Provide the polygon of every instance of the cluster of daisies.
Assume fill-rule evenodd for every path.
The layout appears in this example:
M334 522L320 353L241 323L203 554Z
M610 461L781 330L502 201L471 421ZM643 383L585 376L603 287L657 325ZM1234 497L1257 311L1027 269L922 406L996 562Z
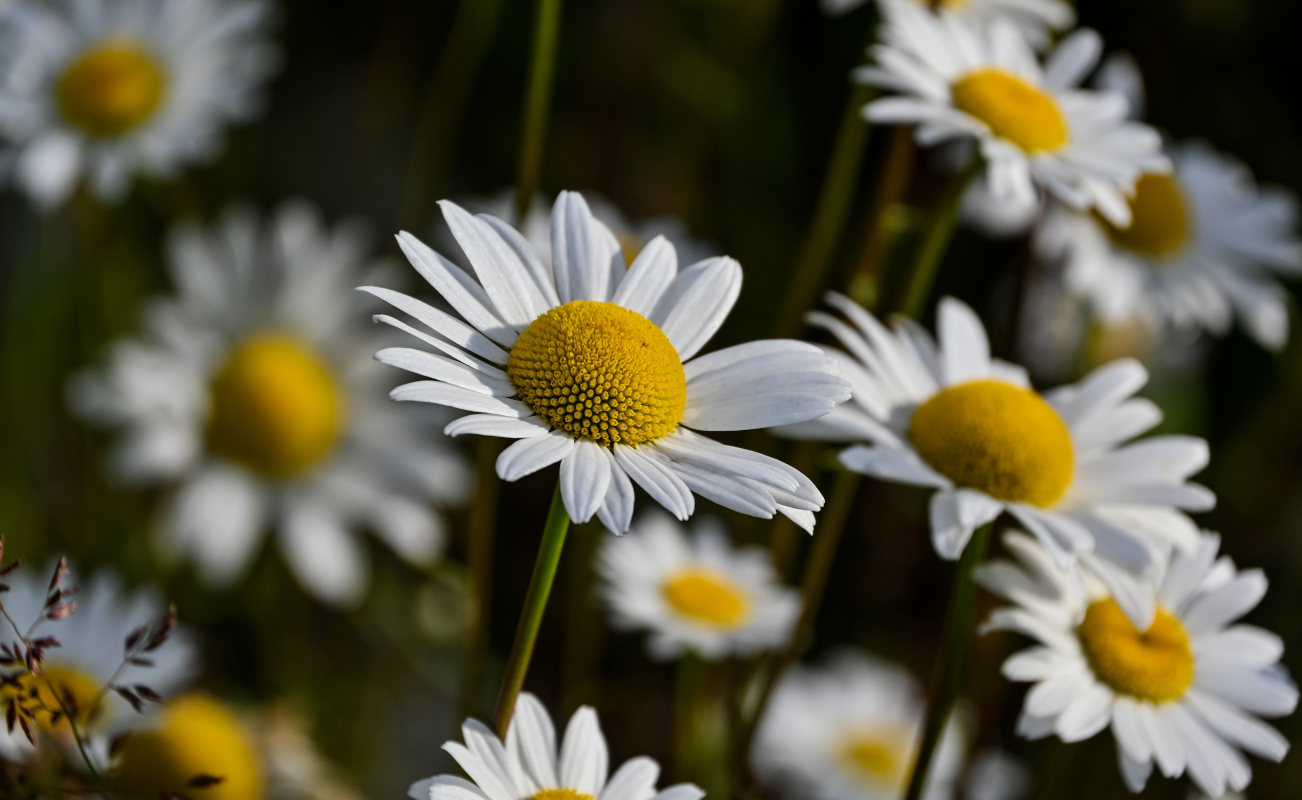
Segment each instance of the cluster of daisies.
M938 556L956 561L981 527L1006 519L1005 557L981 564L979 582L1007 602L985 624L1035 640L1003 665L1007 679L1031 683L1017 727L1021 736L1078 742L1110 729L1124 783L1139 792L1155 766L1215 797L1250 784L1250 755L1279 761L1289 743L1262 719L1292 713L1298 692L1282 668L1279 637L1238 621L1262 600L1266 577L1237 567L1188 515L1212 508L1215 494L1190 480L1209 463L1203 439L1147 434L1162 420L1158 406L1139 396L1149 372L1133 358L1104 363L1073 384L1037 392L1023 367L994 358L982 320L958 299L940 300L934 335L912 319L886 321L836 292L807 320L838 346L775 338L709 349L743 290L742 265L685 239L675 225L640 229L574 192L561 192L549 211L541 200L520 227L444 200L451 258L404 231L396 242L439 304L388 287L397 282L356 223L329 225L305 202L288 202L266 217L235 207L216 224L175 227L166 248L173 292L145 308L141 329L69 383L69 403L87 420L116 432L110 466L123 482L166 486L154 536L163 557L191 562L214 585L237 583L270 535L303 588L330 604L351 605L365 597L369 534L418 567L438 559L446 536L443 510L470 497L471 471L451 439L467 434L504 440L495 474L508 482L554 467L564 516L610 530L596 561L612 625L646 632L650 658L717 661L799 653L802 602L761 547L734 547L725 523L695 517L698 499L756 519L783 517L812 534L825 499L813 480L780 459L725 442L733 432L772 429L786 437L836 443L845 471L929 490L929 533ZM1059 0L974 0L942 4L881 0L881 35L854 78L881 91L863 112L873 125L913 125L920 145L942 145L979 178L967 189L975 223L1031 231L1035 251L1099 320L1225 332L1236 317L1266 347L1284 345L1289 312L1276 277L1302 271L1293 198L1256 186L1242 165L1198 142L1171 148L1138 118L1142 88L1132 70L1099 70L1102 39L1085 29L1057 37L1075 18ZM136 174L157 179L216 151L223 125L250 116L275 62L267 4L258 0L71 0L0 5L0 175L49 208L83 188L105 201L120 197ZM267 797L275 766L256 734L276 726L243 718L213 698L189 692L197 645L181 634L149 660L150 693L165 701L133 715L136 663L103 663L160 604L105 577L88 585L79 615L50 616L47 589L20 574L3 598L7 616L48 624L67 645L3 685L11 708L21 694L45 703L0 739L4 759L27 759L39 739L66 756L74 744L124 792L240 799ZM799 798L899 798L914 777L927 701L906 669L848 650L817 666L796 666L759 702L751 760L761 782ZM687 783L661 790L657 763L636 757L610 773L608 747L593 709L578 709L560 739L540 701L524 693L504 731L471 720L445 749L469 778L440 775L411 786L419 800L695 800L705 792ZM974 721L961 710L943 724L924 797L1016 798L1026 787L1024 771L999 753L970 753ZM414 376L400 386L379 362ZM75 714L53 714L55 698L68 699Z

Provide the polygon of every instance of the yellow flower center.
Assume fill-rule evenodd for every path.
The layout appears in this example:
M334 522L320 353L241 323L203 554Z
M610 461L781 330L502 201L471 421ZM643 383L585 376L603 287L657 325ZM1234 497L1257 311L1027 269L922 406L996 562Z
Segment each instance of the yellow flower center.
M1180 699L1192 683L1194 674L1194 657L1189 638L1180 621L1160 607L1148 631L1140 633L1114 600L1106 598L1091 603L1077 632L1083 651L1096 677L1116 692L1157 704Z
M71 735L64 708L73 713L79 732L84 732L99 714L103 706L102 684L92 676L77 668L56 664L49 664L44 667L42 675L24 674L18 678L18 687L6 686L0 693L0 699L6 707L9 697L22 695L27 697L26 707L33 711L37 728L56 735ZM60 716L58 722L52 722L56 711Z
M697 621L719 628L735 628L745 622L750 614L750 601L744 590L726 577L710 570L694 568L689 568L673 576L663 584L663 592L666 600L674 610Z
M165 76L156 57L140 45L125 41L110 41L92 47L78 57L65 69L56 86L56 100L61 113L68 122L93 136L109 137L119 135L137 127L151 117L161 104L165 90Z
M579 792L573 789L546 789L530 797L529 800L595 800L594 796L589 794Z
M901 742L907 742L908 738L895 731L883 730L867 730L852 734L843 745L842 754L845 761L856 773L876 784L894 786L902 783L911 761L909 753L901 746Z
M1050 507L1065 493L1074 472L1074 450L1069 430L1057 412L1035 392L996 380L979 380L948 387L933 396L915 410L908 429L908 438L925 462L960 487L973 488L999 500Z
M1189 241L1192 225L1190 214L1182 190L1171 175L1145 174L1136 182L1134 195L1129 202L1133 220L1128 228L1119 229L1099 216L1114 242L1123 247L1149 257L1160 258L1173 255L1182 250Z
M114 782L125 795L144 797L168 796L178 794L197 800L258 800L263 794L264 783L262 766L253 743L239 720L219 702L203 695L187 695L168 703L156 728L131 733L122 744ZM191 782L201 776L220 778L219 782L203 787Z
M211 409L207 428L208 440L212 450L269 477L283 478L298 474L320 461L337 443L344 423L344 397L334 374L315 352L295 338L278 332L253 335L234 347L212 381L210 392Z
M506 369L521 401L554 427L576 436L591 439L608 446L617 443L636 445L652 441L675 430L684 412L686 397L686 382L684 368L672 343L656 325L638 313L608 302L574 301L555 308L533 321L511 349Z
M971 72L956 82L951 89L953 103L955 107L986 124L995 136L1010 141L1025 151L1032 153L1056 150L1069 142L1069 127L1065 116L1053 97L1021 77L997 68L988 68Z

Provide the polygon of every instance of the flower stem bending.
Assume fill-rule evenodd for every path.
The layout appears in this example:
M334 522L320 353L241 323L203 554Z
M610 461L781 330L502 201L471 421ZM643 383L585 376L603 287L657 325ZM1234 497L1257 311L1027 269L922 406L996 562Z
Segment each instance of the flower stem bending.
M542 539L503 679L494 716L494 729L500 737L505 737L513 712L517 697L523 686L547 602L556 574L562 550L571 520L563 503L559 480L551 504Z
M549 111L561 17L562 0L537 0L536 7L535 31L528 89L525 100L523 129L515 201L515 220L522 223L538 189L543 148Z
M942 259L949 246L957 222L962 199L968 187L983 168L983 163L979 154L974 154L971 161L964 171L955 176L930 217L920 245L906 277L903 300L898 310L906 316L917 319L920 315L929 296Z
M926 718L917 756L904 800L918 800L921 796L933 758L958 694L968 645L972 634L972 623L977 585L973 576L976 565L982 560L988 547L993 523L986 523L974 533L964 550L955 570L950 606L929 693Z

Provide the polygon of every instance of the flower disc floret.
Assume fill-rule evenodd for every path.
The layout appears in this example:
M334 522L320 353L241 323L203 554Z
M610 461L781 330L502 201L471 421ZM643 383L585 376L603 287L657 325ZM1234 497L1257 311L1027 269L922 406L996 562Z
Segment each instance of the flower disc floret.
M93 136L106 137L121 135L139 126L153 115L162 103L166 86L163 70L153 54L135 43L112 41L90 48L67 66L58 81L55 89L57 104L64 118L72 125Z
M960 78L951 88L952 100L955 107L986 124L995 136L1009 141L1028 153L1047 152L1059 149L1069 142L1070 136L1067 120L1060 107L1052 96L1021 77L1000 69L988 68L974 71Z
M1098 679L1119 693L1155 703L1164 703L1180 699L1194 681L1194 657L1189 637L1180 621L1164 609L1159 608L1151 626L1141 634L1113 599L1105 598L1092 603L1076 632L1087 660Z
M41 674L25 673L16 678L16 685L6 687L0 693L0 701L7 703L10 698L24 695L29 699L23 704L33 711L36 727L51 733L71 735L66 715L72 713L81 732L97 718L103 707L103 695L99 681L80 669L59 664L50 664L45 666Z
M898 781L906 764L908 753L904 752L900 745L902 734L890 733L883 731L868 731L855 734L849 738L844 747L843 754L846 762L858 773L871 780L881 783L894 783Z
M1170 175L1148 173L1140 177L1135 186L1134 196L1130 200L1132 222L1128 228L1120 228L1102 220L1114 242L1126 249L1153 258L1169 257L1183 250L1190 240L1192 225L1191 217L1183 193L1176 180Z
M607 302L575 301L556 307L534 320L522 333L508 355L507 371L521 401L556 429L609 446L615 444L637 445L650 442L676 430L686 405L686 378L682 363L671 341L654 323L634 311Z
M737 627L748 619L750 614L750 603L746 593L729 579L712 571L700 569L687 569L673 576L665 582L663 589L665 599L673 609L685 616L714 627L725 628Z
M591 794L582 793L576 790L567 788L565 789L545 789L532 796L529 800L596 800Z
M1060 415L1037 393L1002 381L980 380L951 386L934 395L916 409L909 424L908 439L926 463L960 487L977 489L998 500L1050 507L1061 497L1071 483L1075 461L1070 432Z

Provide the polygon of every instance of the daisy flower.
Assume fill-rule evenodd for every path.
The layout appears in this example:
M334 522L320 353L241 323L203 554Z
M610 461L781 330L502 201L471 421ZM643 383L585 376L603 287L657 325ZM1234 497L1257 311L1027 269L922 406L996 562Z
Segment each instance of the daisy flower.
M790 466L749 450L721 444L696 432L749 430L816 418L849 397L849 386L837 375L835 361L808 344L784 340L756 341L697 356L720 326L740 292L741 268L732 258L712 258L679 270L675 248L663 236L652 240L628 266L614 234L594 218L580 194L562 192L551 216L552 265L544 264L520 234L495 217L472 215L447 200L441 203L443 214L475 273L473 277L405 231L397 239L411 263L461 317L457 318L409 296L381 288L362 288L416 319L427 331L383 315L377 319L407 331L430 347L382 349L375 358L427 378L394 389L394 400L432 403L472 412L444 428L452 436L468 433L514 439L497 460L497 475L510 482L559 462L561 495L571 520L584 523L596 515L611 532L626 532L632 519L635 483L682 521L694 512L693 492L742 513L767 519L782 512L809 531L824 500L812 482Z
M655 659L673 659L688 650L710 660L779 648L787 641L799 607L798 593L779 584L769 552L759 547L732 548L721 523L712 519L696 523L691 534L666 514L657 511L643 514L630 534L605 541L599 554L598 569L604 581L603 593L616 626L627 629L639 628L649 630L648 649Z
M127 589L112 572L102 571L81 582L73 569L66 584L79 586L74 613L61 619L42 621L35 634L55 637L61 645L48 650L43 669L46 680L74 699L78 712L78 731L89 734L95 752L106 752L110 737L140 724L144 718L106 685L133 686L142 683L165 697L190 682L198 671L196 644L185 629L173 630L164 644L149 654L152 667L123 663L125 641L140 626L155 627L168 616L168 605L150 588ZM55 563L51 562L43 572L20 568L4 579L9 588L0 598L8 615L24 628L41 617ZM0 756L19 757L33 751L22 730L0 724ZM37 712L34 728L41 733L69 736L67 722L52 723L48 714ZM48 706L55 707L59 704L46 685L34 687ZM0 705L6 706L14 687L0 687Z
M462 727L464 743L446 742L443 747L470 777L469 781L444 774L414 783L408 795L416 800L698 800L706 795L697 787L683 783L657 792L659 766L647 757L632 758L608 777L609 758L606 743L594 710L583 706L571 717L559 747L552 721L542 704L530 693L521 693L504 743L479 721L470 719Z
M1188 436L1162 436L1126 443L1160 422L1161 412L1148 400L1131 396L1147 382L1147 371L1136 361L1120 360L1100 367L1078 383L1040 394L1030 389L1023 369L991 358L985 329L970 308L953 298L942 299L937 314L938 339L903 318L890 330L846 297L832 294L827 299L849 322L824 312L811 312L808 321L831 332L849 352L836 354L854 389L854 400L820 420L786 430L796 436L860 442L842 452L839 459L846 468L877 478L929 488L932 542L943 559L958 559L973 531L1006 510L1039 538L1064 570L1071 567L1077 554L1093 551L1115 563L1106 573L1117 584L1152 567L1164 549L1174 545L1192 553L1198 546L1197 527L1183 512L1207 510L1215 501L1209 489L1185 481L1208 463L1206 442ZM1139 593L1127 593L1127 609L1138 623L1151 620L1154 609Z
M992 196L1020 204L1033 200L1042 191L1073 208L1096 211L1119 226L1129 224L1130 210L1126 197L1141 174L1170 168L1155 130L1128 120L1126 101L1120 96L1077 88L1082 78L1096 66L1102 43L1096 32L1085 30L1074 32L1042 65L1024 37L1006 20L984 25L969 24L944 11L936 13L905 3L889 14L882 43L869 50L876 64L856 70L856 79L898 93L867 104L864 115L874 123L917 124L917 140L926 146L953 140L975 142L985 163L984 171Z
M1218 557L1219 537L1203 533L1193 553L1174 552L1146 587L1158 607L1151 625L1141 630L1131 623L1092 566L1090 557L1079 578L1062 573L1035 539L1013 532L1004 538L1016 561L996 561L979 567L978 578L988 589L1014 603L993 613L985 628L1014 630L1040 643L1007 659L1002 670L1010 680L1032 683L1019 720L1019 732L1033 739L1053 734L1067 742L1082 741L1109 727L1116 741L1121 774L1131 791L1141 792L1155 763L1168 778L1186 773L1211 797L1246 788L1252 771L1240 750L1279 762L1288 751L1288 740L1257 718L1290 715L1299 695L1279 664L1284 644L1276 635L1253 626L1233 623L1257 605L1266 591L1266 577L1258 570L1238 570L1227 557Z
M275 49L266 36L270 5L262 0L60 0L51 2L19 1L0 9L0 40L7 42L0 60L0 170L12 170L14 180L39 204L48 208L66 199L81 176L98 196L111 200L123 194L133 173L162 177L173 175L182 165L211 157L217 151L223 126L249 117L258 109L260 89L275 63Z
M1261 345L1277 351L1287 342L1289 297L1275 278L1302 274L1302 242L1297 233L1298 212L1296 198L1286 190L1258 186L1243 163L1199 143L1187 143L1171 150L1175 169L1171 174L1147 173L1140 178L1130 202L1132 223L1122 227L1097 217L1060 208L1052 212L1036 233L1036 248L1048 257L1063 260L1067 285L1088 301L1093 311L1107 324L1135 318L1157 333L1167 325L1225 335L1236 317Z
M105 367L78 377L71 386L72 405L87 418L122 432L110 462L115 474L125 481L163 483L177 487L159 525L159 544L167 554L194 560L208 580L224 585L242 574L268 529L274 529L289 564L304 587L323 600L344 604L358 599L367 584L366 553L355 533L368 528L406 560L424 565L438 557L444 536L443 522L429 503L449 504L465 497L469 476L463 460L428 424L446 421L415 414L392 414L383 397L392 383L369 356L380 341L358 318L362 298L350 290L358 281L376 277L378 265L368 262L366 237L355 225L328 229L313 209L290 203L264 225L246 211L232 211L210 232L187 225L170 238L170 267L178 293L149 307L144 335L115 345Z
M822 668L796 667L780 682L762 723L751 762L765 779L785 788L785 796L807 800L899 800L907 787L924 721L925 701L917 681L903 668L856 653L841 653ZM942 734L923 795L926 800L953 798L962 765L965 737L960 725L952 717Z
M942 0L940 7L958 18L975 23L985 24L1002 20L1014 25L1037 48L1048 45L1054 32L1068 29L1075 23L1076 15L1072 6L1062 0ZM869 0L821 0L822 9L829 15L840 15L866 4ZM930 7L930 0L879 0L879 4L888 14L901 4Z

